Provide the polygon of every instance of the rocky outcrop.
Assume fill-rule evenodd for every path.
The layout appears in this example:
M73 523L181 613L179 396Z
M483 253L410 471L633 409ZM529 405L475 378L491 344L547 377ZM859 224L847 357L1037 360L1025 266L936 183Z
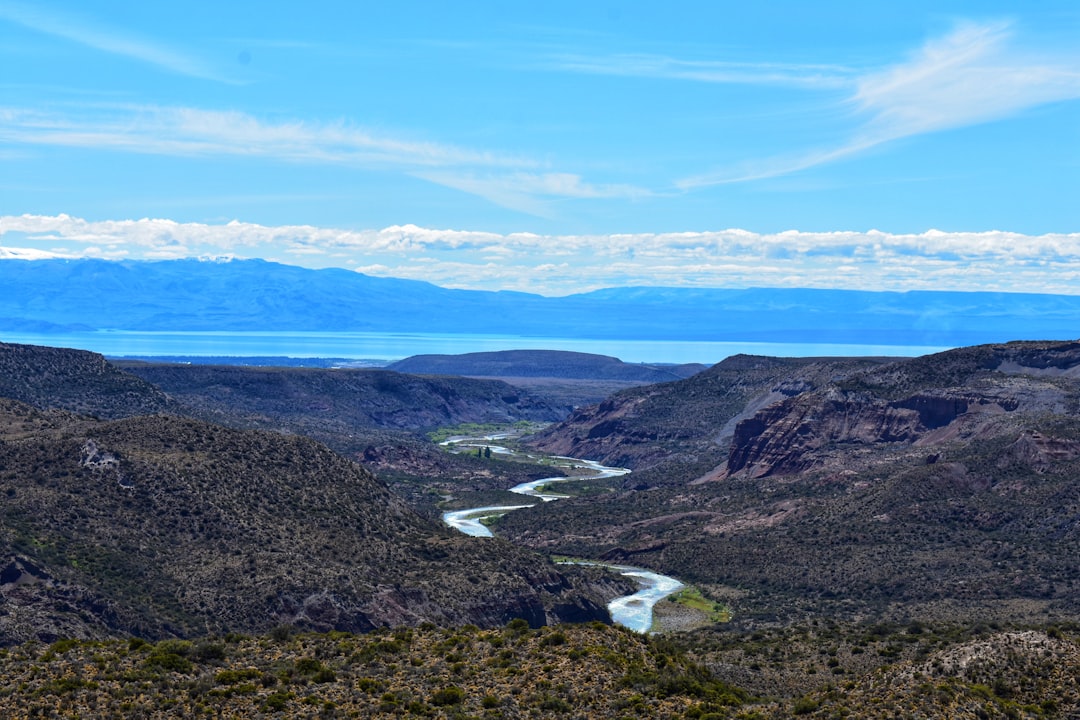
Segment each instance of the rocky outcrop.
M917 411L885 405L872 406L847 400L819 398L812 395L784 401L771 406L737 425L727 464L728 473L744 471L754 477L803 471L813 464L812 452L830 443L871 442L911 442L917 437L920 426Z
M534 437L533 446L549 453L596 459L606 464L642 470L670 461L693 461L723 453L739 419L776 400L793 397L858 370L880 365L884 360L869 358L847 359L799 359L736 355L686 380L623 391L596 405L576 410L570 417Z
M1021 434L998 462L1000 467L1012 463L1018 463L1030 468L1036 473L1042 473L1056 463L1080 458L1080 440L1051 437L1035 431L1029 431Z
M1073 378L1080 378L1080 342L1069 342L1065 343L1014 343L1002 346L998 354L999 361L995 369L1000 372L1010 374L1023 374L1037 376L1063 376Z
M737 473L755 477L797 473L822 464L821 450L841 446L892 444L929 446L990 430L1000 416L1022 410L1025 414L1065 413L1077 389L1060 383L1080 369L1080 343L1011 343L1005 345L963 349L928 358L920 358L864 373L827 387L786 398L764 408L736 425L724 477ZM956 386L933 387L933 380L924 379L917 391L895 399L897 389L909 386L937 361L945 379L960 383ZM1029 447L1016 450L1034 456L1048 451L1029 439Z

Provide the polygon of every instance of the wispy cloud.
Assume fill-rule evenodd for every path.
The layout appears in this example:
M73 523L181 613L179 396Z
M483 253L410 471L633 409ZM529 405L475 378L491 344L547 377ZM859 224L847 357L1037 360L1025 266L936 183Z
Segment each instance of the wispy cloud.
M460 165L519 167L535 164L525 159L430 142L405 140L376 134L343 122L322 124L299 121L267 122L245 113L180 107L136 106L87 106L72 114L16 108L0 108L0 139L15 143L115 149L132 152L181 156L200 155L219 156L224 155L259 156L291 161L364 165L388 164L421 167Z
M162 42L138 37L122 29L106 25L86 17L77 17L65 14L55 8L6 1L0 3L0 20L7 20L46 34L66 39L107 53L132 59L181 75L220 82L236 84L236 80L222 73L211 65L192 54L170 47Z
M534 173L520 172L500 175L427 171L414 174L432 182L480 196L498 205L534 215L544 217L552 215L551 201L569 199L594 199L611 198L638 199L653 195L649 190L625 184L599 185L588 183L580 175L568 173Z
M126 152L178 156L245 156L270 158L287 162L345 165L371 169L393 168L425 180L475 195L505 207L540 216L552 214L551 201L559 199L638 198L650 195L648 190L623 184L594 184L577 174L545 171L542 164L530 158L420 140L403 139L379 134L344 122L318 123L299 121L268 122L245 113L179 107L97 105L79 107L77 113L0 107L0 141L20 145L45 145L107 149Z
M1080 99L1080 53L1073 51L1057 55L1019 48L1013 43L1013 33L1008 23L964 24L945 37L928 42L908 60L880 71L866 73L852 79L853 89L846 102L858 122L847 143L794 156L770 158L685 178L676 183L682 189L775 177L839 160L898 139L1003 119L1043 104Z
M985 25L965 24L943 39L928 43L908 62L860 78L853 101L870 119L861 132L863 142L882 141L995 120L1047 103L1080 98L1080 53L1073 52L1069 57L1043 57L1037 52L1011 47L1012 32L1006 23Z
M600 56L576 55L558 55L544 63L544 67L562 71L587 74L683 80L723 84L774 85L823 89L848 87L855 73L852 69L836 65L814 64L732 62L721 61L689 60L649 54L616 54Z
M418 279L450 287L496 290L517 290L556 295L621 285L704 287L840 287L876 290L950 289L1077 294L1080 290L1080 233L1033 236L999 231L959 233L932 230L909 235L875 231L814 233L793 231L765 234L736 229L702 232L583 235L547 235L430 229L408 224L367 231L307 226L265 226L235 221L223 224L181 223L165 219L89 221L71 216L0 216L0 258L61 256L148 259L183 257L277 257L314 267L346 267L377 275Z

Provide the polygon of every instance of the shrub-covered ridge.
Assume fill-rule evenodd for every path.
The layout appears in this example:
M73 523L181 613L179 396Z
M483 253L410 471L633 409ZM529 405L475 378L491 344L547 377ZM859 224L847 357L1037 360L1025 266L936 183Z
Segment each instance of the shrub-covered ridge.
M165 640L152 645L141 640L59 641L50 645L30 644L0 652L0 670L7 681L0 693L0 715L8 718L51 717L76 718L274 717L305 718L397 716L451 718L602 717L681 718L737 707L749 699L748 694L721 682L677 653L662 652L642 636L600 624L531 629L522 621L513 621L502 629L484 630L471 626L448 630L428 626L358 635L339 633L293 635L283 627L261 639L234 635L197 641Z
M1015 629L947 626L816 623L803 627L739 633L648 638L603 624L569 625L532 629L517 619L499 629L417 627L385 629L362 635L339 632L302 635L283 625L262 638L239 635L148 643L142 639L32 643L0 651L0 716L7 718L371 718L659 718L707 720L807 717L911 718L1075 718L1080 710L1080 646L1074 628Z

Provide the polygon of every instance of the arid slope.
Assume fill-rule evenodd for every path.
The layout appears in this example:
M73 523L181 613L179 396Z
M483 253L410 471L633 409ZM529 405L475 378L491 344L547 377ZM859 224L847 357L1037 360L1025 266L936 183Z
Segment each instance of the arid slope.
M926 357L856 366L833 361L754 361L749 370L761 373L749 388L743 372L725 373L724 363L694 378L618 396L609 404L579 413L541 438L542 446L595 451L598 457L636 459L639 467L619 492L562 502L505 517L499 532L520 543L555 551L643 564L704 585L715 598L728 600L743 618L783 620L822 614L840 617L1045 619L1080 619L1080 482L1080 343L1030 342L966 348ZM694 453L720 438L728 441L714 461L681 468L672 462L680 445ZM683 422L678 440L652 436L664 425L655 419L682 415L700 422ZM665 414L636 412L636 407L671 408ZM663 448L654 458L635 448Z

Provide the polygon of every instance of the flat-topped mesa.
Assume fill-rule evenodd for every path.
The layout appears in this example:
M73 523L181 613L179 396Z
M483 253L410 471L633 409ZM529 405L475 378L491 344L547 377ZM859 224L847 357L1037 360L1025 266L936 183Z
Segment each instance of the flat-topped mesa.
M616 380L641 383L653 383L679 380L705 369L706 365L654 365L626 363L614 357L578 352L551 350L509 350L448 355L417 355L389 364L389 369L405 373L451 375L478 377L536 377L593 380Z

